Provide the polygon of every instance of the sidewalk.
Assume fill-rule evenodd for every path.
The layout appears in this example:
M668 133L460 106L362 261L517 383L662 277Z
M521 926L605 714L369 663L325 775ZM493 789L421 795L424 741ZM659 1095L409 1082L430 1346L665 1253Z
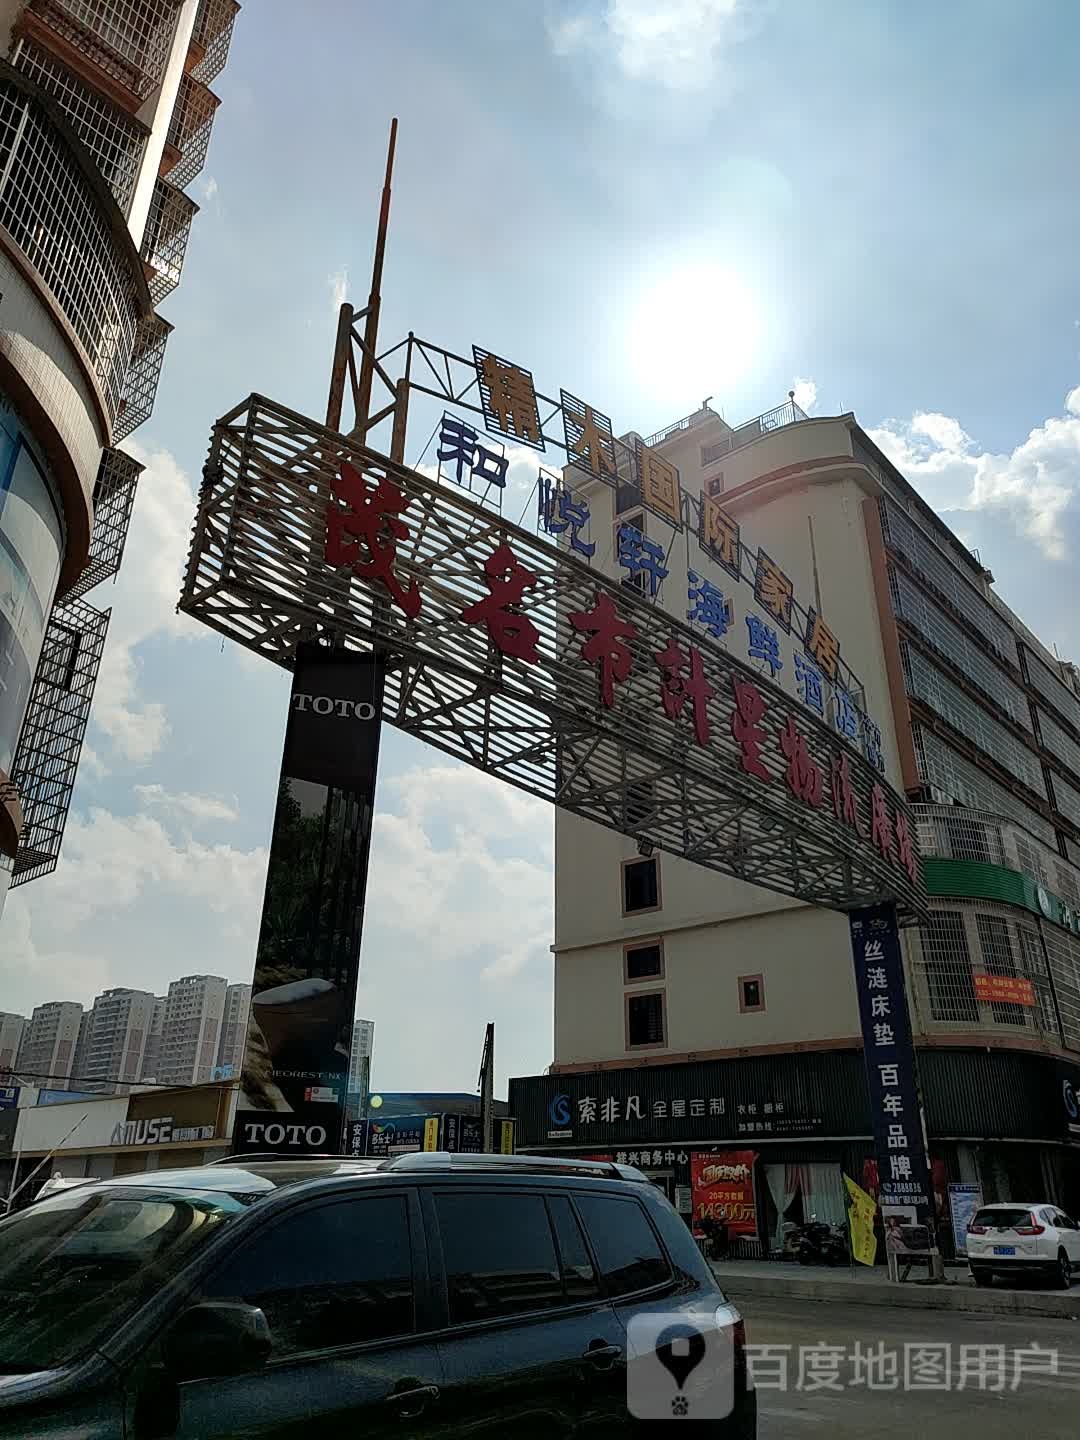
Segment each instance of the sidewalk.
M946 1283L934 1285L918 1282L926 1268L913 1266L908 1282L890 1283L884 1267L806 1267L792 1262L736 1261L712 1262L712 1268L724 1292L739 1305L756 1297L840 1302L846 1305L883 1306L1000 1315L1029 1315L1080 1320L1080 1284L1075 1283L1069 1292L1038 1288L1020 1288L997 1279L991 1288L976 1288L965 1267L946 1266Z

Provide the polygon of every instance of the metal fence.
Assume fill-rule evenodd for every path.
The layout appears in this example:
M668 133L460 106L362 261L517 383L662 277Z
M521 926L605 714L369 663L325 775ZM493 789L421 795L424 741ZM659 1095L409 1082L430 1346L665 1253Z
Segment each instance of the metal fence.
M145 98L160 81L167 61L179 7L178 0L31 0L31 9L45 24L86 55L108 75L140 98Z
M192 223L199 207L185 193L159 178L155 183L141 254L154 273L148 282L152 299L159 304L179 283Z
M167 138L169 145L179 152L180 158L168 173L169 182L178 189L183 189L199 174L205 163L218 101L205 85L186 75L182 80L171 119Z
M120 412L114 426L114 441L122 440L147 419L152 412L167 342L173 328L170 323L153 313L144 320L137 331L130 363L126 372Z
M203 51L202 57L190 72L193 78L208 85L223 68L227 60L235 20L240 8L236 0L202 0L197 16L193 34L193 44Z
M64 596L64 603L70 603L117 573L121 563L131 516L136 486L144 467L132 457L117 449L106 449L103 453L93 495L94 521L89 559L77 582Z
M45 635L12 772L21 800L25 820L11 883L13 888L50 872L56 868L110 616L81 599L54 607Z

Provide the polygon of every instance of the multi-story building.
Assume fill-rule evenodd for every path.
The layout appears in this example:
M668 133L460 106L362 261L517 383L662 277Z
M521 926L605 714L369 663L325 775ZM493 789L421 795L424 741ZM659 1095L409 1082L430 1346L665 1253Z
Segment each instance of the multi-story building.
M939 519L850 415L808 419L793 402L734 430L707 407L648 440L680 472L684 532L645 508L629 476L613 489L567 471L567 481L589 498L596 565L626 584L652 586L654 575L620 564L624 526L656 544L662 569L654 602L685 621L704 578L725 596L713 618L720 643L873 754L890 782L914 802L931 911L926 922L905 932L905 963L937 1193L945 1198L949 1183L979 1184L986 1199L1042 1196L1080 1208L1080 686L1075 668L1058 660L996 595L990 571ZM634 840L557 811L554 1060L550 1075L510 1083L521 1142L631 1155L677 1195L686 1193L693 1150L746 1149L759 1157L757 1190L763 1238L800 1208L843 1219L842 1171L873 1181L870 1121L847 920L669 856L640 852ZM853 675L845 684L830 678L807 633L787 632L764 602L788 584L806 612L823 617ZM698 523L703 496L722 507L731 569L700 545ZM755 575L739 569L740 546L756 547L782 579L756 594Z
M0 1012L0 1077L10 1074L15 1068L27 1023L25 1017L11 1012Z
M109 617L84 597L118 569L141 465L117 447L151 412L171 324L157 309L177 284L197 203L185 192L204 164L218 101L209 87L225 63L237 6L234 0L0 0L0 152L0 684L0 905L9 886L35 878L55 868Z
M222 977L193 974L170 983L166 999L159 1060L155 1077L158 1083L169 1085L201 1084L211 1080L216 1064L229 983Z
M157 1073L161 1059L161 1051L167 1001L166 996L157 996L154 1003L140 1077L140 1081L148 1083L157 1081Z
M128 1093L131 1085L141 1080L157 1002L153 993L125 988L113 988L101 993L83 1016L74 1069L79 1079L78 1087L81 1091L120 1095Z
M83 1006L73 1002L51 1002L34 1008L25 1031L17 1062L18 1077L26 1084L55 1089L79 1088L69 1083L74 1072L74 1064L83 1015Z
M369 1088L370 1074L375 1024L373 1020L358 1019L353 1024L347 1086L348 1095L359 1095Z
M252 988L250 984L230 984L226 990L225 1006L214 1078L225 1080L238 1077L241 1071Z

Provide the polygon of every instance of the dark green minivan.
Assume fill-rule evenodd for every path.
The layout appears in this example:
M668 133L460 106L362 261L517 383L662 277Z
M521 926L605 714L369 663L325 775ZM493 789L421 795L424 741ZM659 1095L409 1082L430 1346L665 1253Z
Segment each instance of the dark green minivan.
M345 1436L538 1440L652 1434L654 1423L632 1419L626 1392L635 1321L657 1321L678 1338L692 1315L709 1314L730 1368L724 1417L694 1427L698 1434L747 1440L756 1435L756 1397L747 1376L743 1322L724 1297L684 1224L662 1194L628 1166L525 1157L420 1154L383 1161L244 1159L83 1184L44 1199L0 1223L0 1440L344 1440Z

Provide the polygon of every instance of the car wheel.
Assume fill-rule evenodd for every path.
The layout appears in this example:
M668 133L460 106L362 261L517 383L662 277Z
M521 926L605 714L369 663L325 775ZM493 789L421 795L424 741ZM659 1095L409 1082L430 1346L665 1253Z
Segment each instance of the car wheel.
M992 1283L992 1272L987 1269L971 1267L971 1272L974 1282L977 1287L989 1287Z
M1057 1263L1054 1273L1054 1284L1057 1289L1068 1290L1071 1285L1071 1263L1063 1250L1058 1253Z

